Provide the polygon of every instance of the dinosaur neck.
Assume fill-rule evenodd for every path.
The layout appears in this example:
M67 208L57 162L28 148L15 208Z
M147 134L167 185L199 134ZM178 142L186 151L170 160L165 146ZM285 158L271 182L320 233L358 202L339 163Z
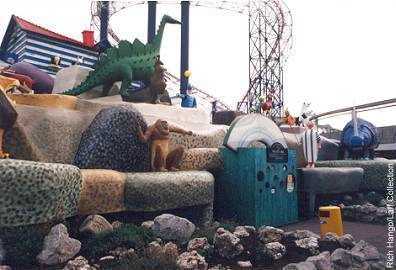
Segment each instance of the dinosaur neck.
M164 30L166 23L164 19L162 19L160 23L159 27L155 36L152 43L152 48L159 54L161 46L163 35Z

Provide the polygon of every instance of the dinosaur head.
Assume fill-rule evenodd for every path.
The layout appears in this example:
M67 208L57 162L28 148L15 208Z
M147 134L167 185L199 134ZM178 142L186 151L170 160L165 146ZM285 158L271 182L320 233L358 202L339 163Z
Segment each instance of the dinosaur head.
M176 24L181 24L181 22L175 19L168 15L165 15L164 14L163 19L165 23Z

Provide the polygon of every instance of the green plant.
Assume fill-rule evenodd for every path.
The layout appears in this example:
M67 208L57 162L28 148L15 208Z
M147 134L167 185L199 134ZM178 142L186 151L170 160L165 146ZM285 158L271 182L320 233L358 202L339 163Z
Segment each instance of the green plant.
M171 262L167 260L156 258L141 257L141 258L130 260L125 260L121 261L119 265L114 267L108 268L104 268L105 270L109 269L114 270L175 270L177 269L176 264L175 262Z
M149 229L143 227L130 224L126 224L112 231L101 233L97 235L88 236L82 240L82 246L81 253L85 256L89 258L97 258L106 255L109 251L118 247L134 248L137 252L143 250L144 246L155 239L152 233Z

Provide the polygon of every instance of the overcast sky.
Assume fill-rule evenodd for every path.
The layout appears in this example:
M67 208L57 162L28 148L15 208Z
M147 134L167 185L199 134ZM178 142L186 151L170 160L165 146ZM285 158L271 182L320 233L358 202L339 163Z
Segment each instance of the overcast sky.
M304 101L311 102L313 110L318 113L353 105L385 99L395 98L396 88L396 15L396 0L285 0L291 11L293 19L293 47L289 58L284 68L284 82L285 104L294 115L298 114ZM248 87L248 16L213 9L192 7L190 27L190 66L192 83L223 100L234 108L244 94ZM3 37L11 15L14 14L49 29L70 37L81 40L81 31L90 28L90 1L26 1L14 0L3 3L0 19L0 36ZM136 37L145 42L147 34L147 5L140 5L120 12L111 19L112 28L120 37L131 41ZM180 48L180 25L168 25L165 31L161 55L169 71L179 76ZM379 126L396 124L396 108L369 113L363 113L359 115ZM157 23L164 13L180 19L180 6L174 4L166 5L162 4L157 7ZM351 117L345 116L322 121L341 128Z

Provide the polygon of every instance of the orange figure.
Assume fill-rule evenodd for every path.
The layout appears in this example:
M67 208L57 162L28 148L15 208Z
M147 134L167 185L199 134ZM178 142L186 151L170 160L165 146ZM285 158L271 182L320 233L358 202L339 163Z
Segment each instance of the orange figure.
M183 134L192 135L192 131L187 131L177 127L169 125L168 122L160 119L159 119L153 124L148 127L145 133L143 133L139 124L135 122L135 127L137 130L139 138L142 143L146 143L150 138L152 139L151 146L151 169L154 171L159 171L164 172L169 170L171 171L175 171L179 170L179 165L184 151L184 147L179 147L170 152L169 151L169 133L174 132Z
M267 95L266 100L261 106L262 111L266 116L270 116L271 114L271 110L273 106L273 101L274 91L272 90L270 90Z

